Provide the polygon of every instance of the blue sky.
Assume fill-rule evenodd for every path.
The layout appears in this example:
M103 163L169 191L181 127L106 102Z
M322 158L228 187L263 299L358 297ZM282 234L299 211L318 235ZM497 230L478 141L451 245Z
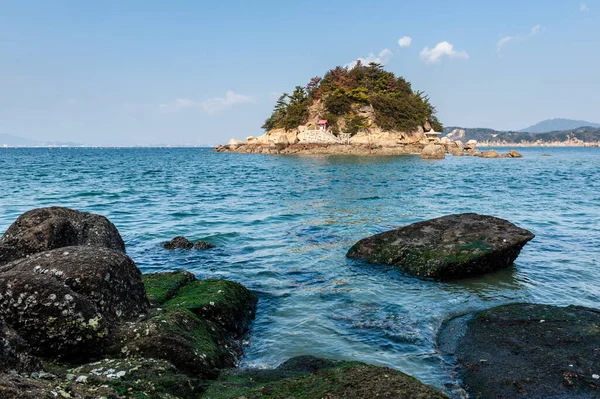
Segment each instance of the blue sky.
M214 144L261 133L260 126L270 113L276 96L338 65L347 64L358 58L378 59L386 68L410 81L415 89L426 91L445 125L518 129L548 118L561 117L600 122L600 0L574 1L561 0L481 1L218 1L0 1L0 132L40 140L74 141L93 145L178 144Z

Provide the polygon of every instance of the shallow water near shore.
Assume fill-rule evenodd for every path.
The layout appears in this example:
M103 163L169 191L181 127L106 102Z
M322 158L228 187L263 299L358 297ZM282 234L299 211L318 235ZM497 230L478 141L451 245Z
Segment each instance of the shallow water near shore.
M519 301L600 307L600 148L520 148L523 159L487 159L449 156L443 161L424 161L415 156L285 156L214 153L206 149L0 149L0 234L22 213L36 207L58 205L104 214L117 226L127 245L127 251L144 273L184 268L201 278L218 277L239 281L260 295L258 310L241 367L272 367L292 356L305 354L354 360L395 368L452 393L456 378L435 346L436 333L444 319L479 309ZM464 211L500 216L536 234L536 238L525 246L513 268L481 277L440 284L408 277L390 267L365 264L345 259L346 250L358 239L416 221ZM207 251L166 251L159 244L178 235L210 241L218 247Z

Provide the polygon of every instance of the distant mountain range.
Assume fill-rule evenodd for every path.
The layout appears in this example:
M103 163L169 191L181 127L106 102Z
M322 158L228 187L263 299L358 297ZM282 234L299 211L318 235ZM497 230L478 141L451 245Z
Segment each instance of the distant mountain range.
M519 130L519 132L538 133L544 133L562 131L577 129L583 127L587 127L600 128L600 124L585 121L566 119L559 118L555 118L542 121L534 125L528 127L524 129Z
M574 143L578 142L585 143L600 143L600 127L581 127L572 129L542 133L519 132L513 131L500 131L484 128L473 128L445 127L443 133L452 139L465 142L469 140L476 140L481 143L513 143L517 144L522 143L538 143L542 144L555 143Z
M0 134L0 147L8 146L9 147L44 147L51 146L78 147L83 146L82 144L73 142L47 141L38 141L27 139L22 137L5 134Z

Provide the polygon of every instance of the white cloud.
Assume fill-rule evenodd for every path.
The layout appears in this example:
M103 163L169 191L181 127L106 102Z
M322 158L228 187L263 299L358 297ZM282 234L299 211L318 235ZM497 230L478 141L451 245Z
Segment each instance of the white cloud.
M454 46L446 41L444 41L437 44L434 48L430 49L426 47L421 51L420 55L423 60L428 64L432 64L437 63L445 56L451 58L458 58L467 59L470 57L466 52L454 50Z
M372 62L384 65L389 61L393 54L390 50L386 48L381 51L378 55L371 53L365 58L361 57L345 65L349 70L355 67L359 60L363 65L367 65Z
M230 90L225 93L224 98L213 98L200 102L184 98L179 98L169 103L159 105L159 109L163 112L177 112L189 109L199 110L200 111L209 114L213 114L224 110L236 105L243 104L252 103L256 101L254 97L238 94Z
M585 12L589 11L590 9L586 3L580 3L580 11Z
M499 54L504 46L511 42L516 42L525 40L535 36L540 33L542 29L542 25L536 25L530 29L530 31L527 35L521 36L506 36L500 39L497 43L497 53Z
M412 38L408 36L404 36L398 40L398 43L400 47L408 47L410 46L412 42Z

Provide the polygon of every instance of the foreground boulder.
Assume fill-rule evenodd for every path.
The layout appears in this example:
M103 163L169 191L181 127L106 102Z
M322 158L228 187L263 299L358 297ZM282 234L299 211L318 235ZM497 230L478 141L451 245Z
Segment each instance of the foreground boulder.
M482 274L494 270L510 266L518 256L523 246L535 237L532 233L500 218L471 213L446 216L413 224L375 235L357 242L347 253L347 258L364 259L370 263L395 265L407 273L414 276L439 280L447 280Z
M0 265L37 253L53 249L70 246L89 246L107 248L124 252L125 245L119 233L113 224L103 216L60 207L38 208L27 212L20 216L8 229L0 240Z
M445 151L443 146L442 145L432 144L427 144L423 149L420 155L420 158L425 159L444 159L445 157Z
M567 307L533 304L512 304L494 308L446 322L442 328L438 340L439 347L445 353L455 355L461 368L464 385L472 398L511 399L515 398L532 399L561 398L584 399L600 397L600 310L571 306Z
M256 399L268 397L274 399L302 398L309 399L356 399L371 398L394 399L443 399L448 397L435 389L426 385L411 377L398 371L384 367L378 367L356 362L335 361L316 358L311 356L302 356L288 360L274 370L254 370L232 371L224 373L216 382L211 385L202 397L206 399L228 399L235 398Z
M140 271L129 257L122 252L98 247L79 246L62 248L33 255L0 267L0 315L31 345L34 352L40 355L69 358L92 355L98 351L110 336L119 320L133 318L146 311L148 304Z
M182 236L178 236L173 239L169 241L163 243L163 247L170 250L177 249L193 249L191 248L202 250L210 249L215 247L214 245L209 243L205 241L192 242L186 238Z

